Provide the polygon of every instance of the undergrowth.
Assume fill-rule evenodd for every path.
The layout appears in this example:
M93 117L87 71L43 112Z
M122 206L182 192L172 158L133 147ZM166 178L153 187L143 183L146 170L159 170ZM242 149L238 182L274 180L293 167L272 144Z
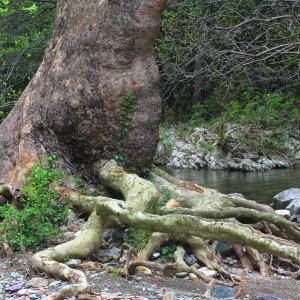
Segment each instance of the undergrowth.
M129 244L135 247L136 250L139 251L143 249L148 241L151 235L151 232L141 229L137 229L130 227L126 230L124 238L125 243Z
M61 235L59 227L63 222L67 215L67 206L57 201L60 195L50 185L61 181L63 176L62 172L53 168L54 157L47 157L39 164L34 164L29 170L29 176L27 177L21 190L21 196L18 201L17 205L9 204L0 207L0 231L4 231L4 235L0 239L5 239L16 252L24 249L33 249L44 243L47 238L56 237Z

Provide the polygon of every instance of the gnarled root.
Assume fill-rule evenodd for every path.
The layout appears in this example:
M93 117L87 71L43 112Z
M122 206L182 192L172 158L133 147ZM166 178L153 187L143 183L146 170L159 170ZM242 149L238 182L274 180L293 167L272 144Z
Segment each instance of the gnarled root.
M103 229L103 220L95 212L90 215L88 222L84 226L79 235L73 240L57 246L56 247L47 249L37 253L32 258L33 266L40 271L43 271L56 278L70 281L72 284L47 297L47 300L58 300L63 299L87 292L90 288L85 275L82 271L73 269L64 264L63 261L67 258L85 258L95 251L100 248Z
M70 281L71 285L48 297L48 299L62 299L68 296L87 292L89 287L83 272L69 268L63 262L66 258L77 257L81 258L89 255L100 247L103 229L118 225L125 225L153 232L146 246L137 256L128 263L128 270L131 274L139 264L165 272L172 270L173 265L164 265L147 261L151 254L159 249L162 243L173 241L183 243L189 246L199 261L205 264L208 268L215 269L226 278L235 279L221 265L206 241L227 241L233 244L238 244L235 249L241 259L244 254L252 261L243 264L250 268L252 263L259 267L263 275L267 275L267 269L260 253L268 253L279 257L288 259L295 263L300 265L300 246L294 242L262 232L251 225L240 224L235 217L247 217L260 223L254 224L256 228L266 228L256 226L262 222L266 222L296 241L300 240L299 228L287 220L273 214L271 208L245 199L228 197L217 192L184 182L178 182L161 172L165 179L153 173L154 184L133 174L128 174L112 160L99 170L99 176L104 185L122 193L125 200L118 200L107 197L93 197L62 189L60 191L66 198L69 205L86 214L90 215L88 222L76 239L53 248L39 252L33 258L33 263L36 268L49 274ZM175 255L176 268L193 274L208 283L212 280L195 268L186 265L183 259L185 251L182 247L178 246ZM159 199L159 192L163 193L166 187L171 195L181 207L162 209L163 215L153 214Z
M192 273L194 274L200 279L207 283L209 283L212 281L220 283L224 285L228 285L230 286L233 284L229 283L225 283L222 281L216 280L209 277L204 274L200 271L196 269L196 268L192 266L188 266L185 262L183 258L184 258L185 252L184 248L180 246L177 246L177 248L174 254L174 258L177 265L177 268L179 272L183 272Z

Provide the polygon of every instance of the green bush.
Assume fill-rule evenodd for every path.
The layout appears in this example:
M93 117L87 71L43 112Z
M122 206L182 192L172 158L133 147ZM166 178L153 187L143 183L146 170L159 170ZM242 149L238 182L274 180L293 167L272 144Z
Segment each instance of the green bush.
M11 203L0 207L0 218L2 221L0 224L0 229L5 231L5 237L9 244L18 252L22 247L26 249L33 249L37 247L48 238L59 236L61 234L59 227L63 222L67 214L67 206L57 201L60 195L50 185L59 182L62 178L62 172L52 168L53 158L46 158L41 164L35 164L29 169L30 174L27 178L21 190L22 196L19 200L17 209Z
M130 227L126 230L124 240L126 243L131 245L135 247L137 251L139 251L143 249L148 241L151 235L152 234L148 231L140 229L137 229Z
M0 0L0 92L0 104L16 101L31 79L41 62L48 41L52 33L52 27L55 11L55 2L27 0Z
M174 244L170 244L168 245L162 246L160 251L162 255L163 258L167 260L172 260L173 257L176 250L176 245Z
M300 97L292 96L278 92L270 93L265 93L242 84L231 88L223 84L215 88L213 93L205 100L193 106L193 113L190 119L189 124L193 127L199 126L204 123L214 124L224 122L236 123L259 129L272 129L280 127L294 126L300 121Z

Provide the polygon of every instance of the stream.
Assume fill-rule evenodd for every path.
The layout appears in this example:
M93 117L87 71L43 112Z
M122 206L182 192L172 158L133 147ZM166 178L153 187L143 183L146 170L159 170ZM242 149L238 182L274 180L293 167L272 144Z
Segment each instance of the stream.
M211 170L203 169L199 170L164 168L168 173L177 178L180 179L192 181L202 186L215 189L224 194L233 193L242 193L246 198L254 200L261 203L271 204L273 196L282 191L291 188L300 188L300 166L288 169L278 169L262 172L249 173L236 171L218 170Z

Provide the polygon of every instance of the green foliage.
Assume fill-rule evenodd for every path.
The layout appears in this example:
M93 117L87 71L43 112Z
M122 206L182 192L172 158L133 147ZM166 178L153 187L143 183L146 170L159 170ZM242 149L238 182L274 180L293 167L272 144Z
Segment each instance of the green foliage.
M139 251L143 249L148 241L151 235L151 232L145 230L132 228L133 227L130 227L126 230L124 239L125 243L129 244L135 247L137 251Z
M114 156L116 157L114 157L117 162L121 165L125 165L127 164L127 160L125 156L120 152L119 153ZM120 147L124 145L120 144L119 148L122 148ZM119 151L121 151L120 149Z
M99 187L95 188L96 187L91 187L87 186L85 182L82 178L78 177L72 177L72 182L71 187L76 190L77 190L82 194L89 196L97 196L98 193L99 195L100 189Z
M177 1L170 1L167 6L162 15L161 34L156 43L156 52L162 76L162 87L163 111L169 113L171 108L176 108L184 112L191 107L191 99L193 95L193 83L187 79L184 73L189 73L194 71L194 53L193 48L199 36L198 32L191 24L192 20L202 16L204 12L198 0L181 0L179 6Z
M242 124L248 126L254 126L259 129L268 129L291 126L295 126L300 119L300 97L291 96L287 94L279 93L265 93L264 91L256 90L244 84L232 87L223 84L215 88L213 93L204 101L193 106L193 113L189 122L190 126L195 127L208 122L212 124L228 122Z
M123 137L128 133L130 123L133 117L134 110L133 109L133 104L135 100L135 96L132 92L128 92L124 97L122 102L121 111L121 130Z
M30 174L26 179L21 190L22 196L19 200L17 209L11 203L0 207L0 219L2 220L0 228L5 230L7 242L17 251L22 247L29 249L36 248L48 238L59 236L60 232L58 228L64 220L67 214L67 207L63 204L57 201L60 195L50 186L54 183L60 182L62 178L62 172L53 168L53 157L48 157L39 164L35 164L29 169Z
M176 245L174 244L170 244L168 245L162 246L160 251L164 259L165 258L167 260L171 260L173 257L174 253L176 250Z
M111 271L112 276L120 278L121 277L123 277L123 273L124 274L122 270L118 268L112 268Z
M160 208L161 207L162 207L166 205L168 201L172 198L172 192L169 188L165 187L163 187L162 192L163 192L163 196L160 200L158 204Z
M52 26L55 10L55 3L45 1L23 0L2 0L0 3L0 91L0 104L16 101L32 77L40 63L49 38L52 32Z
M121 164L122 165L126 165L128 162L126 157L122 150L122 149L124 145L124 139L127 134L129 130L130 123L132 120L134 112L133 106L135 99L135 95L131 92L127 92L129 93L126 93L122 100L121 107L121 114L120 118L121 130L121 135L120 139L118 143L118 152L115 157L115 160Z

